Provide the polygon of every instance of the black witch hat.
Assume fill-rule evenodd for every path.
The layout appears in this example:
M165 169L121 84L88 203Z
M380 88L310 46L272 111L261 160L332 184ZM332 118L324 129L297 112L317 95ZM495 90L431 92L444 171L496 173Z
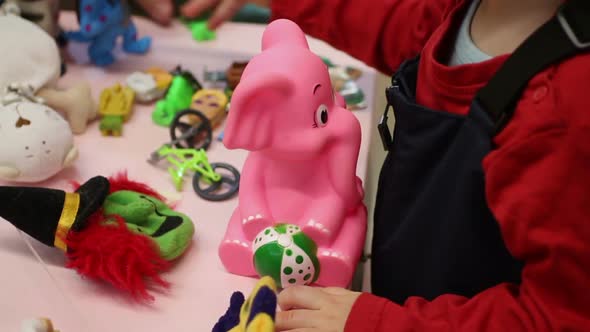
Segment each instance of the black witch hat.
M67 251L64 240L70 231L81 231L86 225L87 219L95 212L100 209L110 189L110 184L107 178L100 176L92 178L78 188L75 192L71 193L55 189L32 187L18 187L0 186L0 217L5 219L16 227L44 244Z

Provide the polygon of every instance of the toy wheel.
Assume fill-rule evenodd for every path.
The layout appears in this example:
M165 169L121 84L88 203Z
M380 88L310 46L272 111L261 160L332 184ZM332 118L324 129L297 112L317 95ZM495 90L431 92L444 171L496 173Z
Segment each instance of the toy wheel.
M211 163L212 170L221 175L220 181L210 184L204 181L201 177L200 173L196 172L193 178L193 188L198 195L204 199L212 201L220 201L228 199L235 195L239 191L240 173L236 168L226 163Z
M212 133L211 124L208 118L199 111L189 109L177 113L170 127L170 133L172 141L177 141L174 145L178 148L190 148L207 150L211 143L212 139Z

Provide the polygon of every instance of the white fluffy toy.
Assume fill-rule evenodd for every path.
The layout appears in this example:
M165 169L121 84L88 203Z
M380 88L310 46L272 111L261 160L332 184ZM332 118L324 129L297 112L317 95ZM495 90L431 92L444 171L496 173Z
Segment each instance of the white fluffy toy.
M78 151L74 144L73 134L64 118L46 105L35 102L34 96L27 95L26 91L21 87L12 86L7 88L8 92L0 102L0 179L16 182L38 182L48 179L66 167L71 166L78 156Z
M86 130L88 122L96 118L97 114L97 108L92 96L90 86L86 83L82 83L67 90L59 90L56 85L61 72L61 58L58 46L53 38L45 31L37 25L11 13L10 8L3 8L5 11L0 10L0 38L2 50L0 54L0 98L4 97L9 86L15 84L28 87L34 95L43 98L38 100L62 114L68 121L72 132L78 135Z

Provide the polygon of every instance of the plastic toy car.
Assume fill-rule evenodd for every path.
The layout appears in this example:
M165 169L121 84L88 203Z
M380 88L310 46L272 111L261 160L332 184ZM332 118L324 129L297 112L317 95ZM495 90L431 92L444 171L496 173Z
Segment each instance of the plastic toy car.
M123 128L123 123L127 121L131 115L135 94L131 88L121 86L120 84L113 85L113 87L103 90L100 97L99 112L102 118L101 117L99 128L103 136L121 136Z

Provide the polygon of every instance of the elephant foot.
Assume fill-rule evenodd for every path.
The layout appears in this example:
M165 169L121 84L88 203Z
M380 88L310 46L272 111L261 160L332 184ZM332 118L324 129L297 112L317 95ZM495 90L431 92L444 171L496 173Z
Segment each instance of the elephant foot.
M320 274L316 284L323 287L338 287L345 288L350 285L354 272L354 264L352 258L337 252L324 249L320 249L318 252L318 257L320 264Z
M253 263L253 254L249 243L241 240L230 240L228 239L223 241L219 248L219 256L226 270L230 273L243 276L255 276L256 274Z

